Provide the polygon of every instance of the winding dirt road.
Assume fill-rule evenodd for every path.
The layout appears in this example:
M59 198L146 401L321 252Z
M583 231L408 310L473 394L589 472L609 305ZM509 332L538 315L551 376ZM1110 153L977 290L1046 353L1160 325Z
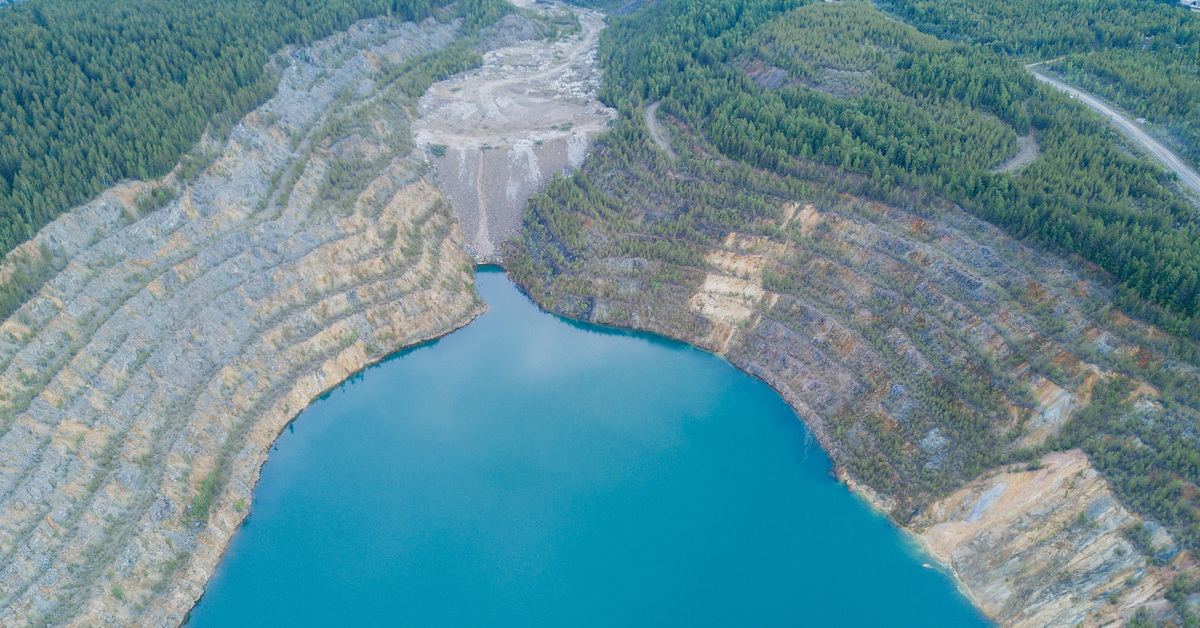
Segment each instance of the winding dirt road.
M1013 172L1022 168L1030 163L1038 157L1040 153L1040 148L1034 136L1031 133L1024 136L1018 136L1019 149L1017 154L992 170L993 173L1008 172Z
M660 101L656 101L645 108L645 120L652 138L655 143L669 155L674 160L677 156L667 140L664 131L660 126L656 117L656 112Z
M1112 121L1115 125L1141 145L1155 159L1177 174L1183 184L1200 194L1200 174L1179 158L1171 151L1140 128L1140 125L1120 114L1108 104L1091 94L1052 78L1036 70L1035 67L1046 62L1040 62L1026 65L1027 69L1040 81L1068 94Z

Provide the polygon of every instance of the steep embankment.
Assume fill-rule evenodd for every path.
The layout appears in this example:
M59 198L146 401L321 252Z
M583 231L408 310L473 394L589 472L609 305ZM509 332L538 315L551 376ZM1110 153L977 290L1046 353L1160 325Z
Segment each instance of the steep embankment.
M200 147L214 160L193 180L124 183L54 222L23 248L30 252L46 246L66 263L0 330L0 625L177 625L196 600L235 528L243 520L260 467L278 431L313 398L371 362L399 348L448 332L466 323L483 308L473 293L472 263L443 195L423 179L425 161L413 150L408 121L414 102L394 85L379 83L380 67L444 46L457 35L454 24L402 23L382 19L360 23L349 32L284 54L278 94L234 128L227 142ZM179 197L152 211L148 199L156 190L177 189Z
M698 0L655 4L632 18L612 20L599 48L607 78L600 95L622 114L580 171L531 200L522 237L505 250L505 265L539 303L561 314L670 335L721 354L777 389L817 434L845 481L913 530L972 523L967 545L941 544L943 555L983 607L1005 625L1069 625L1129 617L1144 605L1177 624L1195 615L1185 598L1200 585L1189 578L1169 579L1173 609L1164 603L1168 577L1145 567L1162 557L1190 565L1183 548L1200 549L1200 374L1200 349L1189 317L1196 304L1194 213L1157 166L1124 150L1104 123L986 47L960 45L917 32L863 3ZM959 490L1019 464L1036 469L1038 457L1077 450L1086 456L1078 470L1090 498L1050 490L1021 493L1017 479L980 488L990 504L978 513ZM1180 338L1126 317L1114 303L1190 336ZM1036 137L1041 155L1021 167L1019 158L1022 137ZM1168 533L1151 543L1148 530L1159 523Z
M986 611L1005 625L1066 625L1129 616L1144 603L1168 613L1163 594L1174 572L1148 570L1150 550L1125 538L1126 527L1143 521L1120 505L1111 487L1078 451L1046 457L1037 491L1016 478L987 485L1003 455L1042 445L1090 403L1094 386L1117 377L1105 365L1153 365L1159 374L1174 372L1181 391L1196 386L1196 369L1160 354L1176 340L1107 307L1110 291L1055 258L1022 245L996 228L939 199L896 193L894 205L866 198L855 191L866 180L813 165L803 184L734 163L713 161L714 150L683 123L659 112L659 119L674 126L678 161L657 153L648 128L623 128L624 138L603 142L580 176L534 204L523 239L509 247L507 264L534 298L555 312L605 324L650 330L711 350L774 386L807 422L837 465L839 476L913 531L923 533ZM1164 409L1153 386L1137 390L1138 418L1168 430L1185 423L1188 415ZM1161 533L1155 553L1191 565L1168 534ZM1086 489L1058 491L1064 473ZM702 247L702 258L688 255L690 247ZM979 492L989 496L975 515ZM573 199L569 207L550 201L554 198ZM640 115L622 124L642 124Z
M595 136L607 129L616 112L595 100L601 78L596 63L596 47L604 19L599 13L571 7L580 27L577 32L559 42L527 41L487 52L481 68L433 85L419 101L421 116L414 124L414 136L433 161L439 184L450 198L472 252L480 262L499 260L501 244L519 232L527 201L556 173L566 173L581 165ZM569 10L562 4L541 5L541 12L551 15Z
M1157 534L1153 541L1161 550L1149 564L1140 554L1127 551L1131 545L1121 532L1142 521L1118 503L1103 480L1079 449L1045 455L1039 465L1007 467L990 473L932 505L914 524L934 556L953 566L976 601L988 614L1006 625L1029 627L1115 624L1145 603L1158 607L1159 613L1168 610L1161 596L1177 574L1177 568L1195 568L1194 562L1185 553L1179 553L1162 527L1150 526ZM1158 555L1170 562L1158 565Z

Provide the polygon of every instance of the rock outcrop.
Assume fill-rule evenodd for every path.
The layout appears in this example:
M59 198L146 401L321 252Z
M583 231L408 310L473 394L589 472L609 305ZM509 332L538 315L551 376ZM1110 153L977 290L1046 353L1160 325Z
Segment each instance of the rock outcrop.
M803 178L776 183L778 175L718 159L710 145L659 109L658 121L670 124L678 158L666 159L646 128L644 145L608 159L603 144L581 173L588 194L610 196L598 211L583 202L564 207L547 198L528 217L523 239L510 243L505 262L533 298L551 311L599 323L657 332L715 352L774 387L811 428L835 463L837 475L901 524L921 530L962 517L959 504L996 487L966 488L1010 455L1042 445L1089 405L1092 388L1135 361L1172 375L1181 391L1200 384L1195 366L1172 359L1171 337L1110 308L1111 289L1087 276L1095 272L1036 251L946 201L894 191L894 204L856 194L857 177L812 164ZM1142 601L1160 610L1170 578L1136 571L1145 561L1143 550L1120 541L1115 527L1142 521L1122 507L1085 458L1077 452L1048 466L1047 474L1069 467L1096 501L1057 501L1058 495L1013 502L1010 517L1027 522L1045 512L1048 527L1010 523L1007 517L977 531L963 547L940 541L937 546L981 606L1005 625L1072 625L1083 618L1128 618ZM1061 523L1083 512L1096 527L1061 538ZM1055 545L1002 564L988 561L1044 540ZM1175 425L1187 417L1157 410L1135 420ZM1148 399L1159 393L1142 382ZM1062 557L1083 556L1077 565Z
M1023 465L991 472L932 505L911 527L919 532L932 553L955 571L977 603L990 615L1006 625L1028 628L1044 626L1105 626L1118 624L1146 604L1165 606L1160 593L1172 583L1177 567L1194 568L1192 560L1161 529L1156 544L1167 560L1160 565L1155 556L1150 561L1121 533L1129 526L1147 525L1119 504L1104 481L1079 449L1045 455L1035 469Z
M519 231L527 202L554 174L567 173L581 165L595 137L606 129L617 113L596 100L601 75L596 63L597 42L604 18L593 11L571 7L580 27L573 35L552 44L539 38L488 51L480 68L433 85L419 100L421 118L414 123L414 136L434 164L437 181L450 198L473 255L480 261L499 261L502 243ZM542 11L551 15L568 10L564 4L540 4Z
M474 292L473 265L444 196L423 178L426 161L413 150L408 121L414 100L378 79L381 60L398 61L443 46L456 36L455 24L417 24L378 19L358 24L348 32L280 55L279 93L235 127L223 143L208 138L177 172L156 183L124 183L55 221L8 260L46 248L63 266L0 330L0 625L179 625L193 604L246 510L262 463L276 435L310 400L382 356L464 325L483 309ZM155 198L169 189L178 197L154 210Z

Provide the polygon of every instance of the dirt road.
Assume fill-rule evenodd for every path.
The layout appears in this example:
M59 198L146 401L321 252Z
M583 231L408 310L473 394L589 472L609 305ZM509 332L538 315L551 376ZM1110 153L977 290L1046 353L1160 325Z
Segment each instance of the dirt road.
M1017 154L992 170L992 172L998 173L1003 172L1013 172L1022 168L1037 158L1040 153L1040 147L1031 132L1029 135L1022 136L1018 136L1019 149Z
M1140 144L1155 159L1177 174L1183 184L1200 194L1200 174L1178 157L1171 151L1140 128L1140 125L1122 115L1105 102L1091 94L1052 78L1034 69L1042 63L1034 63L1026 66L1037 79L1072 96L1084 104L1105 116L1124 132Z
M530 40L485 53L483 67L434 84L419 101L421 117L413 127L417 145L443 144L452 148L496 146L527 139L543 141L582 130L604 131L612 116L593 96L599 86L600 75L595 60L597 41L604 24L602 15L590 11L575 9L581 26L581 33L562 41Z
M652 138L656 144L666 152L674 160L677 156L667 140L665 134L656 117L656 112L659 105L659 101L655 101L645 109L645 120Z

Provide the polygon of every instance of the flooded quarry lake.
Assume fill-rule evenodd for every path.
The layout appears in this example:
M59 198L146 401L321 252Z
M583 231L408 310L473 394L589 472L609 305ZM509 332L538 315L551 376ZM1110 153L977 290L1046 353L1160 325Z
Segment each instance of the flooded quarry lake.
M372 366L306 409L280 438L263 470L252 508L187 624L196 627L243 625L414 625L418 626L641 625L989 626L957 590L950 576L929 566L900 530L830 477L828 459L787 404L770 388L714 356L675 342L569 322L540 311L498 270L485 268L476 274L479 294L491 308L466 328Z

